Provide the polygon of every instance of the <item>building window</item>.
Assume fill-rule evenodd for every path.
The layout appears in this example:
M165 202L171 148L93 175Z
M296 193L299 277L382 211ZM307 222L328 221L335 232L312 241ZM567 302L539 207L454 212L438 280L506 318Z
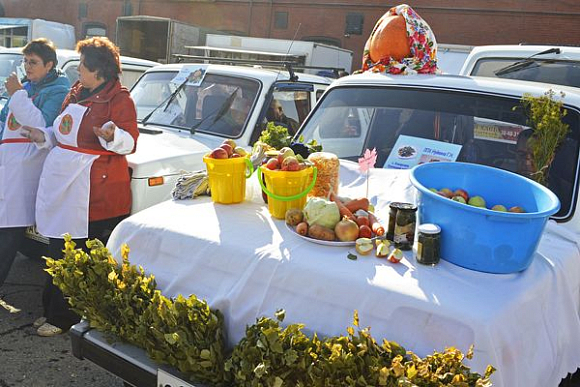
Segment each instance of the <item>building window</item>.
M123 16L131 16L133 13L133 7L130 1L125 1L123 5L122 12Z
M85 38L89 38L99 36L106 36L107 30L105 25L101 23L93 22L89 23L85 23L83 29Z
M79 19L86 18L88 14L88 4L86 3L79 3L78 9Z
M307 37L302 37L301 40L315 42L338 47L342 47L341 42L340 40L332 37L320 36L305 36Z
M363 14L359 13L347 13L346 18L345 35L362 35L363 31L364 18Z
M274 28L277 29L287 29L288 27L288 12L275 12Z

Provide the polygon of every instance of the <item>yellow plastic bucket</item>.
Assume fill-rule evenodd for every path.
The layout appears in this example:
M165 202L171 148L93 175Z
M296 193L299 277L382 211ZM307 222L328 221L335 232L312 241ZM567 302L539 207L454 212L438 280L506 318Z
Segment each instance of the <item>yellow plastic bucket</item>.
M291 208L303 208L306 202L306 194L313 188L316 181L317 173L316 167L310 167L297 171L287 171L271 170L263 166L257 169L258 173L258 178L263 191L268 195L268 208L271 215L276 218L280 219L284 219L287 210ZM262 177L262 173L265 179L265 185Z
M212 201L216 203L226 204L241 203L245 198L246 179L252 175L253 167L248 157L243 157L223 159L217 159L211 158L206 155L203 159L207 169ZM245 173L247 169L250 173Z

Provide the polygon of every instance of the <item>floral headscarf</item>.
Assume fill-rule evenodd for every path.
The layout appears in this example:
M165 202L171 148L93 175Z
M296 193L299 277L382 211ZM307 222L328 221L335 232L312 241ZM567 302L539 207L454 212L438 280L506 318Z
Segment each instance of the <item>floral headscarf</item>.
M366 43L363 55L363 66L362 71L407 75L408 74L433 74L437 72L437 45L435 37L430 27L411 7L406 4L402 4L390 9L386 14L391 16L402 15L405 21L411 56L406 57L399 61L391 57L384 58L375 63L372 62L369 52L370 42L381 20L376 24L371 35Z

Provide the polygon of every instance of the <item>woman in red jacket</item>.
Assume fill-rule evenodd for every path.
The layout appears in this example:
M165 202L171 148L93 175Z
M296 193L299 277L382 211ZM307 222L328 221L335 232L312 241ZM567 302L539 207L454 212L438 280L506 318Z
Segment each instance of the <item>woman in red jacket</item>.
M52 128L28 128L32 137L51 142L54 146L47 157L41 174L36 206L36 222L39 233L50 238L49 257L61 258L64 244L63 234L70 234L79 247L85 247L86 238L98 238L106 243L105 230L111 230L121 220L130 213L131 205L130 179L126 155L135 151L138 134L135 106L127 89L121 85L118 76L120 69L118 48L106 38L96 37L78 42L76 49L81 55L79 69L79 81L73 85L63 104L62 112L55 120ZM40 336L54 336L66 330L73 324L79 321L79 317L70 310L60 291L49 278L43 294L44 316L35 322Z

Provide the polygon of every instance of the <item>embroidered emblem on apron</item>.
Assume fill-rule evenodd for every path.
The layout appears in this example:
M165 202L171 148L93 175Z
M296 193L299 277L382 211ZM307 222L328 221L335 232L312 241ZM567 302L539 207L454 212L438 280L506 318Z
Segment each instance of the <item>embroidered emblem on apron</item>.
M21 126L12 113L10 113L10 114L7 121L7 125L8 129L14 131L18 130Z
M59 132L63 134L64 135L68 135L71 131L73 127L73 119L71 115L70 114L66 114L62 119L60 124L59 127Z

